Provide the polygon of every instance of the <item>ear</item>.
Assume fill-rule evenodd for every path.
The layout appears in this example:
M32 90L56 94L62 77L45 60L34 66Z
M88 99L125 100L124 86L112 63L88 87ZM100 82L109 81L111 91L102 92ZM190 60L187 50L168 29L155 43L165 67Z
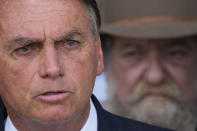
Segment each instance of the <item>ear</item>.
M96 73L97 76L101 74L103 72L104 68L103 55L101 44L100 36L99 38L98 36L96 44L97 56L98 61L97 68L97 75Z

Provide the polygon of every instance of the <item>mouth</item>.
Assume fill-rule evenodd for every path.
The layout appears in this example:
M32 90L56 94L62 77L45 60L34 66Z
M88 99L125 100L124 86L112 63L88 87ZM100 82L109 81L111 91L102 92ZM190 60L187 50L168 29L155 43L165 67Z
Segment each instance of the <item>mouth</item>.
M72 92L64 91L46 91L48 92L41 93L41 94L37 96L37 99L43 102L50 103L54 103L63 102L71 93Z
M149 100L157 102L156 101L162 102L163 100L163 102L166 101L175 101L175 100L172 96L165 94L155 93L152 93L148 94L144 96L143 97L144 100Z

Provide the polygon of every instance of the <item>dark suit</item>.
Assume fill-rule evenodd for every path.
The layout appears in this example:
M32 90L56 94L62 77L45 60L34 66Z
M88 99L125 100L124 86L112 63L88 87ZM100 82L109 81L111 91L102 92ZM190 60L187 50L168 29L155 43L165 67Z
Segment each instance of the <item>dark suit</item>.
M4 131L4 122L7 116L7 114L4 106L1 100L1 97L0 100L0 131Z
M95 106L97 112L98 122L98 131L171 131L169 130L156 127L146 124L139 122L124 118L114 115L104 110L95 96L92 96L92 100ZM7 115L5 109L3 105L0 100L0 131L4 131L4 122Z

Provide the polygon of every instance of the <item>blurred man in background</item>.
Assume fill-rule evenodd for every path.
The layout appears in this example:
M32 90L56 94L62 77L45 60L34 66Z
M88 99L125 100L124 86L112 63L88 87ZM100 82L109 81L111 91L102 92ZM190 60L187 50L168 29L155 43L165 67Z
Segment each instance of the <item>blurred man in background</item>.
M101 31L102 35L105 64L105 70L108 87L108 100L103 103L106 109L114 113L130 118L150 123L156 125L173 129L180 131L195 131L197 124L197 41L197 9L196 7L197 1L193 0L172 0L122 0L106 0L101 7L105 24L103 26Z

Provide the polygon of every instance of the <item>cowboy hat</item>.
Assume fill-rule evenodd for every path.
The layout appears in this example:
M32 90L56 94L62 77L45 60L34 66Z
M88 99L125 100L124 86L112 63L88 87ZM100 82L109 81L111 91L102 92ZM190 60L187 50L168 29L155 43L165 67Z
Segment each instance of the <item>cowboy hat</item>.
M127 37L142 38L163 38L176 37L187 36L197 34L197 0L104 0L100 5L101 15L103 19L103 24L101 27L101 33L109 34L111 35Z

